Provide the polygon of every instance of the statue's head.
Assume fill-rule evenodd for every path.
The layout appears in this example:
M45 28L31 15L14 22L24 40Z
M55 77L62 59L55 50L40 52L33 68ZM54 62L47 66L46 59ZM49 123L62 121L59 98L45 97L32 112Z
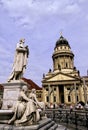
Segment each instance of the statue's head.
M32 89L32 93L36 93L36 89Z
M23 38L21 39L20 40L20 44L24 44L25 43L25 39Z
M28 88L25 84L23 87L22 85L22 91L27 92Z

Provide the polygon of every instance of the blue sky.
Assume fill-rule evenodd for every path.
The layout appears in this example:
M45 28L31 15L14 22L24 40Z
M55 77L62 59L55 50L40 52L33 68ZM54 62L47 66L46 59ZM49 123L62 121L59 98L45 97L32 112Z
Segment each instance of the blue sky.
M35 83L41 86L41 82L43 73L47 73L49 69L49 68L53 69L52 54L53 54L56 41L58 40L60 36L60 32L62 32L64 37L68 40L72 50L75 55L74 62L76 67L80 72L81 76L87 75L88 63L88 0L0 0L0 81L1 83L6 82L11 72L14 58L15 49L17 44L21 38L25 38L25 44L29 46L30 53L26 70L24 76L26 78L32 79Z

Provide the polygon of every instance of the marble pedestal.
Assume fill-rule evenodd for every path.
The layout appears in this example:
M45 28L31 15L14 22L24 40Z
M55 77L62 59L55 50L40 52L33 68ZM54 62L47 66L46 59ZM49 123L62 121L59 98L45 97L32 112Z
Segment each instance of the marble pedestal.
M15 80L15 81L4 83L1 85L4 86L3 100L2 110L3 108L5 110L6 108L6 110L10 108L8 107L14 106L16 102L18 99L19 94L20 90L24 84L25 86L26 84L24 81L20 80L19 81Z

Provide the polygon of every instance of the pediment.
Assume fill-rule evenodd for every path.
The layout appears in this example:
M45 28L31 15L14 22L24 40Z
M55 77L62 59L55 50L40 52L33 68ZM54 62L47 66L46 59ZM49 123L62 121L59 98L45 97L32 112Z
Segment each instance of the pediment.
M49 81L59 81L57 80L61 81L74 80L75 80L75 77L74 76L66 75L68 74L59 73L54 75L48 79L46 80Z

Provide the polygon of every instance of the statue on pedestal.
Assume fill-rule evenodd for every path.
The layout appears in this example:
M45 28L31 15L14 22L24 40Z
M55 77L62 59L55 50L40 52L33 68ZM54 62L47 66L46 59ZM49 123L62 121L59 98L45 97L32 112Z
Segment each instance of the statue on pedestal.
M27 93L28 91L27 83L19 79L23 78L22 77L26 68L28 56L29 56L29 51L28 46L24 46L25 39L21 39L19 43L17 44L15 57L13 66L11 75L9 76L8 81L8 82L2 84L4 87L3 99L0 99L0 109L1 107L0 114L0 122L1 126L0 129L4 129L5 128L6 130L11 129L11 130L16 128L17 129L22 129L26 130L27 129L37 130L40 128L41 130L41 127L45 129L46 128L49 126L47 125L51 123L50 122L54 124L51 119L45 119L47 118L45 115L45 103L43 102L39 102L37 99L36 94L36 90L34 89L31 90L31 94L30 92L28 97ZM55 128L56 130L56 125ZM50 127L52 127L51 125ZM20 126L22 127L19 127Z
M11 75L10 76L8 79L8 83L9 82L13 80L17 80L21 79L23 75L26 68L27 60L29 53L29 51L28 46L24 46L25 40L26 39L21 39L19 43L17 44L15 56L14 62Z

